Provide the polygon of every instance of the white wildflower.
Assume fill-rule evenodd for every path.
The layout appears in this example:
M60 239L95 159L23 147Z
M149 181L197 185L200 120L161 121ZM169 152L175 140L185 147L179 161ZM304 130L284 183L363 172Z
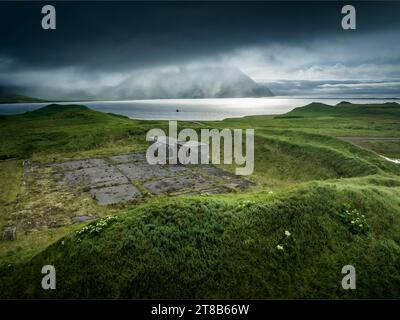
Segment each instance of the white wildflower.
M291 233L287 230L284 232L287 237L291 236Z
M275 247L279 250L284 250L283 246L279 245L278 245Z

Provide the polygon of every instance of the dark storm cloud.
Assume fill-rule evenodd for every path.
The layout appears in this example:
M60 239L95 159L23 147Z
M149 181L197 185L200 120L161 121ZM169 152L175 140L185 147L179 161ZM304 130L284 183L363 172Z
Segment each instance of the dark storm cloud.
M57 10L57 30L45 31L41 29L41 8L44 3L32 2L0 3L0 84L7 85L33 87L40 83L43 88L56 90L85 90L94 85L104 86L117 84L138 71L191 65L228 64L239 68L255 79L261 81L285 79L289 81L304 77L307 81L316 78L337 77L352 78L358 74L361 78L374 76L373 70L388 70L378 74L380 79L400 77L398 54L399 45L397 40L400 29L400 2L351 2L357 7L357 31L342 31L340 23L342 2L221 2L70 2L53 2Z
M320 4L316 2L298 3L253 2L249 3L233 2L201 3L165 2L155 3L121 2L117 3L103 2L54 2L57 12L57 31L43 31L40 26L42 3L1 3L0 56L9 57L16 60L21 67L39 67L80 65L89 68L119 68L134 67L188 60L198 57L220 53L242 47L275 43L299 43L335 35L345 36L340 27L340 10L342 3L329 2ZM399 19L399 4L389 2L384 6L371 3L358 5L358 34L392 27ZM348 37L355 36L349 33Z

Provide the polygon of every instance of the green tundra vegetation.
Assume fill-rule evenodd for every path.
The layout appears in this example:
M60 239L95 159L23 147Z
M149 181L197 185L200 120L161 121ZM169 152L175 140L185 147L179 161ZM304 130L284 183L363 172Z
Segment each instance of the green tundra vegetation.
M255 170L251 178L257 185L243 191L217 195L177 196L154 197L142 202L124 206L96 207L103 218L87 223L21 234L13 241L0 241L0 298L307 298L400 298L400 165L381 157L400 158L400 105L395 103L358 105L343 102L336 106L313 103L279 116L255 116L202 123L179 122L181 128L255 128ZM23 184L23 161L28 160L45 163L64 159L98 157L146 149L145 133L151 128L167 128L167 122L132 120L122 116L97 112L82 106L50 106L20 115L0 117L0 178L0 227L5 226L18 202ZM57 274L57 289L44 291L41 286L43 265L55 265ZM343 275L341 271L346 264L356 267L357 290L344 290L341 285ZM228 171L235 170L231 165L220 165Z

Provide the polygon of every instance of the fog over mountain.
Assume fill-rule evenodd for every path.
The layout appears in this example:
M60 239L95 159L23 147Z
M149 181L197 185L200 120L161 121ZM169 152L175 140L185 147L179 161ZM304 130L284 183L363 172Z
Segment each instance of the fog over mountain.
M252 79L236 68L220 67L208 67L206 68L176 68L169 70L148 73L144 72L140 72L131 76L115 87L111 88L105 92L104 98L119 99L183 98L221 98L244 97L255 97L272 96L272 93L267 86L256 83Z
M150 69L139 71L135 71L115 84L111 85L94 85L87 86L83 85L78 89L73 89L62 86L56 80L54 87L43 87L36 85L16 89L20 93L52 100L87 100L85 99L107 100L163 99L182 98L223 98L246 97L261 97L272 96L273 94L265 84L259 84L238 69L233 67L201 66L203 67L172 67L161 69Z

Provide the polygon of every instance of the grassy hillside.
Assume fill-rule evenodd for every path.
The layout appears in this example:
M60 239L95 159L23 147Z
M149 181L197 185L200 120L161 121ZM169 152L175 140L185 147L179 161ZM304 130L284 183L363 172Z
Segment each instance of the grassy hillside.
M257 186L244 192L221 195L162 197L117 211L110 209L111 219L97 220L85 226L80 225L26 235L13 242L0 242L0 288L10 288L1 292L0 297L52 298L400 298L400 165L385 160L376 152L382 149L394 157L393 141L382 140L379 150L373 144L370 148L338 138L343 136L397 138L400 127L400 106L396 104L370 105L352 105L343 103L334 108L315 103L282 116L258 116L199 124L181 123L181 127L240 128L256 128L255 171L251 178ZM19 158L0 162L2 185L1 205L4 209L0 221L6 221L18 197L21 178L20 159L32 159L45 162L56 159L105 155L145 149L144 135L151 127L167 128L163 121L138 121L119 116L99 113L82 106L61 106L53 105L24 115L0 117L0 133L6 136L0 146L2 158ZM41 267L47 264L55 265L57 272L57 290L46 292L41 289ZM349 263L357 269L357 290L343 290L341 286L341 268ZM225 170L234 170L233 166L224 165Z
M146 125L139 126L140 121L134 121L122 116L100 113L83 106L75 105L52 105L20 115L12 116L0 116L0 122L3 139L0 145L0 159L19 158L31 158L49 160L53 156L63 154L72 154L81 155L93 149L97 153L118 147L129 149L134 149L136 144L143 141L137 142L146 131Z
M310 298L338 298L351 297L367 298L400 297L400 262L399 179L389 188L382 179L381 184L373 188L348 183L313 183L273 196L260 195L257 199L207 199L201 198L164 201L130 210L99 228L99 222L92 223L83 232L70 235L50 247L27 264L3 273L5 283L13 283L12 290L4 296L79 298ZM346 264L355 265L358 273L358 291L342 291L340 284L341 277L340 270ZM49 293L40 288L41 268L45 263L57 266L57 290ZM342 218L346 213L345 204L364 216L361 229L353 230L351 222ZM289 237L284 234L286 230L290 232ZM280 244L284 250L277 249Z

